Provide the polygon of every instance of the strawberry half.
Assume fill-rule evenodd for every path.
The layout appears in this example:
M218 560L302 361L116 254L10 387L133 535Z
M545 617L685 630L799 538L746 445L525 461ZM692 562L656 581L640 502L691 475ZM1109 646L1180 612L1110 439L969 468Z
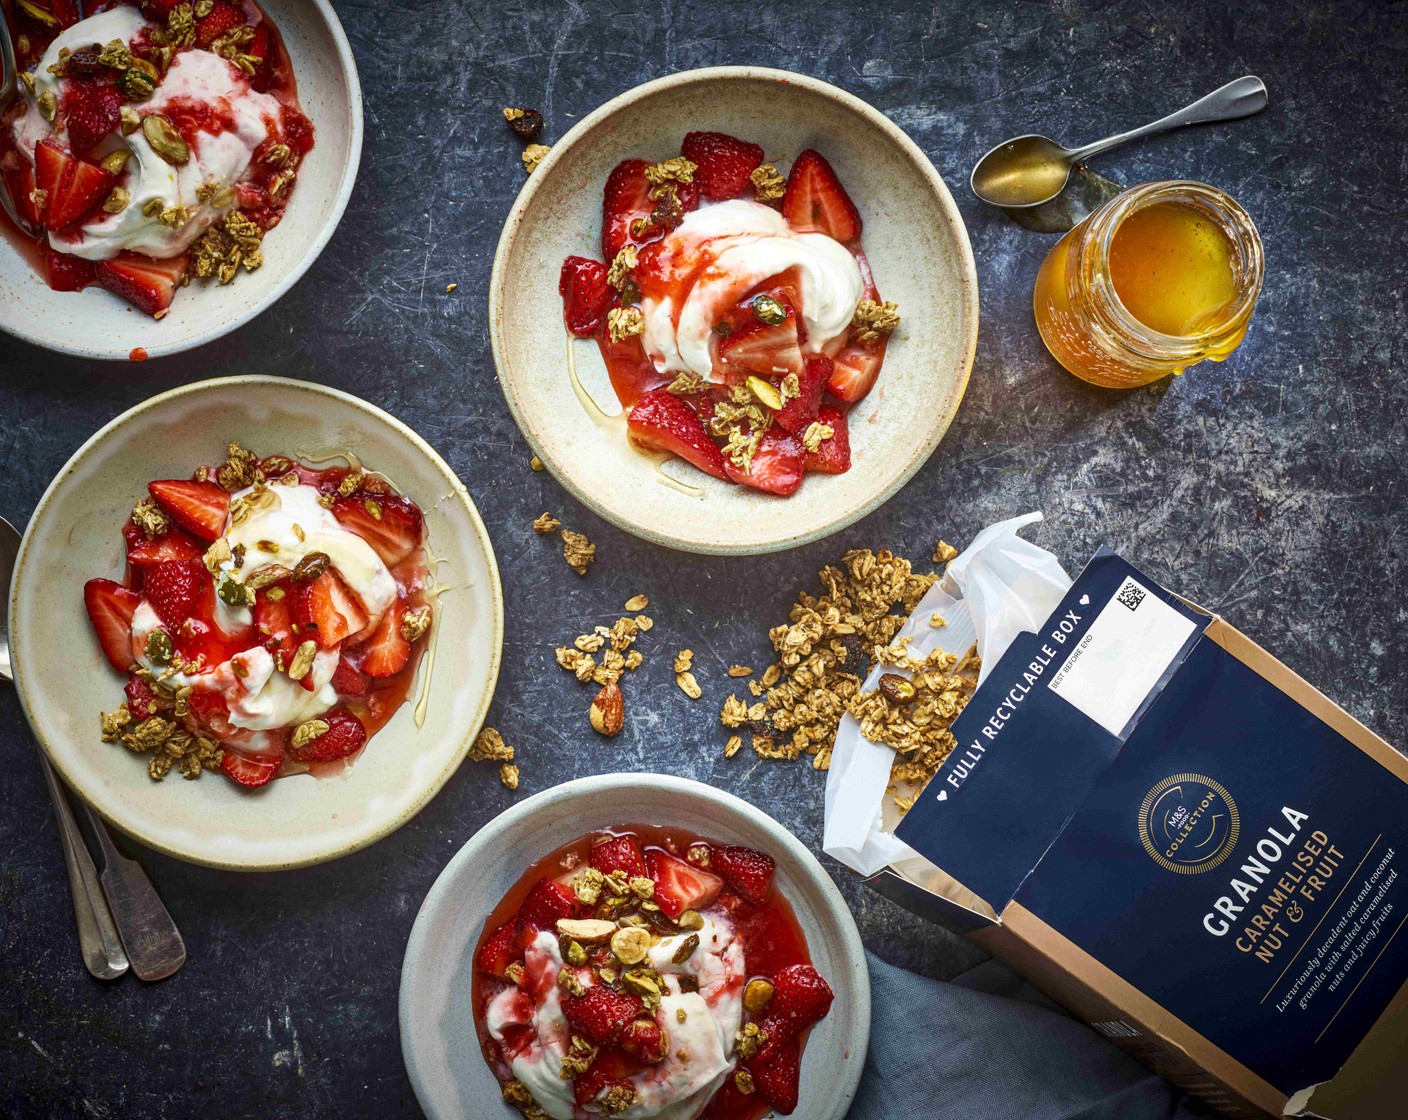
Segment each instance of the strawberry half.
M407 499L387 494L361 494L335 500L332 511L338 522L367 541L388 568L396 566L422 544L423 532L423 517L418 507Z
M631 438L638 444L676 455L703 471L720 479L726 478L726 465L718 446L711 440L698 416L686 404L665 390L653 390L642 395L628 415L628 430Z
M576 337L589 338L597 332L610 309L614 292L607 280L607 268L601 262L578 256L569 256L563 263L559 283L559 291L564 303L564 315L567 327Z
M779 300L786 317L779 323L766 323L750 312L733 331L718 342L717 367L728 381L738 381L750 374L756 374L768 379L778 380L793 373L800 378L805 368L800 344L798 318L790 302Z
M204 557L205 545L186 532L178 528L173 528L150 540L140 537L128 553L128 561L137 568L145 569L170 561L183 561Z
M44 139L35 146L35 181L45 201L39 214L46 229L61 231L77 224L90 213L106 198L115 179L114 175L100 167L78 159L66 152L52 139Z
M646 856L649 877L655 882L655 900L666 917L675 920L686 910L702 910L717 900L724 887L724 880L718 876L680 860L662 851L652 849Z
M822 356L806 359L802 374L798 377L799 395L789 400L775 416L776 423L789 432L800 437L817 418L823 394L834 368L830 359Z
M884 356L884 347L850 342L834 358L833 371L828 383L828 391L838 399L853 405L867 395L878 377Z
M696 164L695 178L704 197L712 201L720 201L742 197L751 187L750 175L764 160L764 151L761 147L719 132L690 132L684 137L681 150L683 156Z
M711 850L710 864L738 894L757 906L765 901L769 893L776 865L773 857L752 849L739 846L719 846Z
M119 126L122 98L115 87L95 81L72 81L65 84L66 91L63 97L63 110L67 125L66 133L71 150L77 155L85 156Z
M404 601L397 599L389 606L366 644L366 653L361 670L369 677L380 679L391 677L402 670L409 661L411 649L410 643L401 632L406 610Z
M766 1061L757 1059L747 1064L758 1094L777 1114L790 1115L797 1107L799 1099L801 1048L797 1040L793 1039L770 1051Z
M604 261L612 262L622 247L628 244L643 244L658 237L662 231L653 226L639 236L631 232L631 224L637 220L649 222L656 203L648 196L651 186L644 173L652 164L644 159L629 159L617 165L609 176L604 190L602 236Z
M131 633L132 618L141 597L137 593L113 581L99 578L87 581L84 588L85 606L104 654L116 670L126 673L133 663Z
M143 594L173 639L187 620L208 621L213 618L214 608L213 582L201 559L166 561L155 565L144 573Z
M851 461L847 413L830 402L822 404L816 418L818 422L830 426L833 430L833 436L820 444L816 452L806 452L805 471L832 474L842 474L850 469Z
M356 698L364 697L371 689L371 679L343 655L340 660L330 681L338 695Z
M571 1026L595 1045L604 1046L612 1044L632 1021L645 1010L641 998L629 992L619 992L599 982L579 996L564 994L561 999L562 1013Z
M285 666L290 662L301 640L294 632L293 605L295 601L285 586L283 597L271 598L269 593L274 587L258 589L252 612L253 623L263 639L263 647L272 654L283 653Z
M225 775L238 785L249 788L257 788L267 784L276 776L282 761L277 758L252 758L236 753L227 747L223 751L221 768Z
M204 542L213 542L223 533L230 503L230 495L216 483L187 480L159 480L148 483L148 490L152 497L175 522Z
M628 836L614 836L592 847L589 857L589 865L604 875L608 875L616 871L622 871L629 877L644 877L646 873L645 861L635 840Z
M554 931L558 920L572 916L576 909L576 897L566 886L554 880L543 878L531 890L520 907L516 920L516 930L520 935L526 928Z
M169 308L177 288L185 278L189 259L185 254L167 259L156 259L135 253L123 252L108 260L97 262L96 279L102 287L126 300L141 311L154 315Z
M304 630L303 637L314 637L321 649L327 650L335 648L342 641L363 631L369 622L369 617L359 598L343 582L334 571L328 570L313 580L300 586L294 598L293 616Z
M730 460L725 461L726 472L732 481L783 496L793 494L801 484L805 466L805 450L800 440L774 425L766 430L747 470L738 467Z
M773 979L774 993L759 1027L769 1035L758 1055L760 1062L766 1063L788 1043L827 1014L835 996L825 979L811 965L795 964L782 969Z
M783 200L783 214L793 231L822 233L844 243L854 241L862 233L862 223L859 214L828 161L814 150L807 149L796 158L789 174Z
M476 956L476 967L483 972L505 980L509 979L508 971L509 966L522 960L522 956L517 950L514 925L511 921L497 928L484 942Z
M235 28L246 23L243 12L232 4L217 0L210 12L196 22L196 46L207 51L214 42Z
M96 271L94 263L85 259L57 251L51 248L44 248L43 253L49 287L56 291L72 292L84 289L95 281Z
M367 740L365 728L357 716L344 708L338 707L322 714L318 718L328 723L329 729L321 735L300 747L293 744L291 732L288 748L288 755L298 761L306 763L327 762L345 758L360 750Z

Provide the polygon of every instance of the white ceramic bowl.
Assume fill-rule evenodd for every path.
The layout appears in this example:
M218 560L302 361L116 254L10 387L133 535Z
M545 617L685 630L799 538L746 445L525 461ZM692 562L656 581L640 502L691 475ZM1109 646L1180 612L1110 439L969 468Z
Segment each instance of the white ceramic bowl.
M776 857L776 885L796 911L816 966L837 995L831 1011L812 1031L804 1053L800 1103L794 1115L809 1120L843 1120L856 1091L867 1054L870 1024L870 988L863 947L846 903L821 865L794 836L765 813L738 798L701 783L653 774L618 774L580 779L545 791L507 810L481 829L452 859L424 899L411 933L402 970L399 1011L403 1055L417 1100L431 1120L510 1120L516 1113L498 1102L500 1091L478 1045L471 1003L474 948L490 912L532 864L564 844L593 831L628 823L673 826L703 837L755 847Z
M263 242L265 262L256 272L243 273L227 286L197 281L178 293L167 317L157 322L116 296L95 286L78 293L54 292L9 238L0 238L0 329L37 345L88 359L127 360L138 347L152 357L178 353L214 340L248 322L279 299L312 265L334 232L350 196L360 160L363 128L362 101L356 66L343 29L328 0L261 0L261 6L281 33L294 70L301 106L315 126L315 146L299 169L299 179L284 218Z
M423 440L393 417L354 397L317 385L269 377L235 377L192 384L157 396L113 420L77 451L43 495L24 536L10 592L11 648L19 697L30 726L67 783L111 823L151 847L192 862L237 870L274 870L322 862L364 847L399 827L419 811L459 767L486 713L498 675L503 631L502 595L495 558L486 531L462 482ZM92 577L121 578L124 554L120 530L149 480L188 476L197 464L221 460L229 438L260 452L322 457L348 450L393 481L423 508L437 584L443 587L431 640L408 701L371 741L347 774L330 777L290 776L248 792L214 772L188 782L174 772L158 783L147 776L144 758L100 741L99 712L118 707L125 682L102 655L83 606L83 584ZM412 711L429 676L422 727Z
M878 507L921 467L944 436L967 385L977 338L978 300L974 263L964 224L943 181L923 152L887 117L850 94L805 75L751 67L722 67L681 73L637 87L590 113L557 142L520 192L501 235L490 288L490 335L503 393L528 442L559 483L599 514L641 538L702 554L753 554L792 547L833 533ZM566 334L557 287L562 260L572 253L599 258L603 184L614 165L628 157L664 159L676 155L685 132L716 129L761 144L770 159L788 159L813 146L833 164L864 219L864 245L883 299L898 301L903 323L892 337L877 386L850 414L852 469L842 476L809 475L795 494L783 499L713 479L681 462L663 469L703 491L702 499L663 484L654 461L628 446L623 424L601 425L587 414L568 381ZM606 412L620 412L593 342L571 343L583 385Z

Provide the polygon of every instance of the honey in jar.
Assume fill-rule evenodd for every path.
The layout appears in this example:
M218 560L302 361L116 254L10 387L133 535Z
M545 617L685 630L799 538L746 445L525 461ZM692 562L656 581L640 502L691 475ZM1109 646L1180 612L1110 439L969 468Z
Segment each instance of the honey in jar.
M1146 384L1204 360L1221 361L1242 342L1264 274L1261 244L1251 217L1226 194L1203 184L1182 180L1138 185L1111 199L1068 233L1051 249L1038 274L1034 294L1034 313L1043 340L1060 363L1075 375L1097 385L1128 387Z

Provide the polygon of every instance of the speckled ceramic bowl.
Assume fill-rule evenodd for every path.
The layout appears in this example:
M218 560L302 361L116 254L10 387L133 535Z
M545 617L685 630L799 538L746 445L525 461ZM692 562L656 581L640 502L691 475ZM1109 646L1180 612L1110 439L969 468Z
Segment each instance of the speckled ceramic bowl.
M974 264L964 224L943 181L923 152L888 118L848 93L804 75L750 67L723 67L682 73L635 88L589 114L556 143L520 193L501 235L490 287L490 336L503 393L529 444L558 481L599 514L641 538L702 554L753 554L792 547L833 533L878 507L916 472L943 438L966 387L977 341L978 301ZM689 495L664 483L652 460L629 447L623 424L594 421L576 397L567 373L567 339L557 287L562 260L573 253L599 258L603 186L611 169L625 157L669 158L690 130L719 130L759 143L771 159L787 159L812 146L832 162L864 220L864 246L883 299L898 301L903 322L891 340L877 386L850 414L852 469L842 476L808 476L797 493L784 499L713 479L679 461L662 469L703 492ZM620 413L593 341L571 343L582 384L605 411Z
M261 5L281 33L295 73L301 106L316 128L316 145L299 169L299 180L284 218L263 242L265 265L225 286L197 283L178 293L167 317L157 322L116 296L95 286L78 293L53 292L28 259L8 238L0 237L0 329L40 346L89 359L127 360L138 347L152 357L178 353L214 340L248 322L279 299L312 265L334 232L350 196L360 160L363 126L361 91L352 51L329 0L261 0Z
M79 449L46 490L25 533L10 593L11 643L19 698L36 736L68 784L115 826L155 849L199 864L239 870L277 870L325 861L364 847L395 830L417 813L457 770L484 718L498 676L503 632L502 592L491 543L465 486L427 444L399 421L361 400L321 386L270 377L237 377L202 382L163 393L116 418ZM173 772L159 783L148 778L144 759L100 740L99 711L117 708L125 681L104 659L82 603L84 582L93 577L121 578L124 552L119 530L150 479L187 477L198 463L218 461L229 438L259 451L321 458L348 451L393 481L423 508L439 595L435 629L409 698L343 776L289 776L249 792L213 772L189 783ZM415 709L424 695L424 719L419 727Z
M517 1114L499 1102L500 1089L479 1048L471 1003L474 948L490 912L532 864L562 845L593 831L629 823L678 827L681 832L759 848L777 859L776 886L795 908L815 965L837 995L829 1015L812 1031L804 1053L800 1103L794 1115L809 1120L843 1120L854 1097L867 1054L871 1012L869 979L862 945L853 919L838 889L812 854L784 827L757 808L729 794L697 782L653 774L619 774L581 779L545 791L511 808L482 828L452 859L424 899L412 931L402 969L399 1012L403 1056L418 1101L431 1120L509 1120Z

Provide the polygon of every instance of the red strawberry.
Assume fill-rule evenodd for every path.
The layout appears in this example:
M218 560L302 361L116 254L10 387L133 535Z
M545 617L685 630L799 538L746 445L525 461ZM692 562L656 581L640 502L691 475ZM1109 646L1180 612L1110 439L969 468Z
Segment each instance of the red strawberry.
M236 753L226 746L223 752L221 769L233 782L245 787L256 788L267 784L276 776L282 761L278 758L252 758Z
M410 658L411 645L401 631L407 607L403 600L397 599L388 608L366 644L366 655L363 661L362 670L368 677L383 679L393 676L406 666Z
M796 158L789 174L783 200L783 215L796 232L819 232L843 243L853 241L861 235L862 223L859 214L828 161L816 151L807 149Z
M331 680L332 685L339 695L351 697L361 697L366 695L371 686L371 679L348 660L345 654L340 660Z
M681 150L683 156L696 164L695 178L704 197L712 201L720 201L742 197L749 188L751 174L764 160L764 150L758 145L742 141L726 134L714 132L690 132L684 138Z
M213 617L214 607L213 583L209 573L200 559L188 560L172 560L155 565L144 573L143 595L173 638L188 618L207 621Z
M800 1044L794 1039L774 1048L765 1060L758 1058L748 1064L758 1095L779 1114L790 1115L798 1106L801 1052Z
M128 561L136 567L145 569L172 560L181 561L202 558L205 551L205 545L181 529L173 528L151 540L141 537L128 552Z
M623 1031L643 1010L641 998L629 992L619 992L604 984L599 983L587 989L582 996L564 994L560 1002L563 1015L571 1026L595 1045L603 1046L613 1044Z
M294 633L293 599L286 591L281 598L271 598L269 593L276 588L270 587L258 590L252 612L254 625L263 639L264 648L272 654L284 653L284 665L289 663L302 639Z
M119 126L122 98L115 87L94 81L66 82L67 90L63 99L63 110L67 125L67 136L72 153L81 156L86 155Z
M40 215L45 227L52 231L62 231L80 222L106 198L115 179L114 175L100 167L85 162L67 153L54 140L46 139L37 143L35 157L35 183L45 200Z
M572 916L576 909L576 897L569 888L554 880L542 878L530 891L521 906L516 919L517 928L520 933L526 928L553 931L558 920Z
M660 850L653 849L647 853L648 874L655 884L655 900L664 914L673 921L687 910L703 910L716 901L724 887L724 880L708 871L691 865Z
M635 840L629 836L614 836L601 843L594 845L590 853L589 860L590 866L606 875L616 871L622 871L629 877L644 877L646 873L645 861Z
M698 416L678 398L664 390L654 390L641 396L628 415L628 431L634 441L647 447L669 452L684 459L703 471L721 479L726 477L726 465L717 445L711 440Z
M499 927L485 940L476 957L476 965L481 971L505 980L509 979L508 969L511 964L521 961L522 957L517 951L514 925L511 921Z
M606 1091L617 1086L632 1087L627 1079L641 1068L641 1064L629 1058L619 1049L608 1049L600 1052L596 1059L586 1072L574 1080L573 1089L576 1102L579 1106L584 1106L596 1100Z
M186 0L141 0L140 6L149 17L156 18L164 22L170 14L172 10Z
M619 1042L620 1048L629 1056L647 1064L655 1064L664 1060L669 1048L669 1039L654 1020L640 1018L630 1022L622 1033Z
M603 207L603 258L610 263L626 244L642 244L657 238L662 231L652 225L650 229L639 235L631 233L631 223L639 219L648 223L656 202L648 197L651 186L645 177L645 171L652 163L641 158L622 161L611 173L605 187Z
M789 374L803 375L804 365L799 338L798 318L791 304L784 300L779 302L787 316L782 322L774 324L764 322L754 314L747 315L736 329L718 343L718 366L728 380L740 380L750 374L757 374L769 379L779 380Z
M128 708L134 720L140 721L145 719L156 710L156 693L144 677L131 673L124 691L127 697Z
M36 185L35 169L32 164L13 151L8 151L0 160L0 174L21 218L35 227L40 224L40 214L33 195Z
M794 964L783 969L773 978L774 993L761 1026L769 1035L767 1046L769 1050L779 1043L794 1038L827 1014L835 996L825 980L810 964Z
M776 865L772 857L752 849L739 846L719 846L712 850L710 864L740 896L755 904L761 904L768 895Z
M601 262L578 256L569 256L563 263L559 283L559 292L564 302L564 313L567 327L575 336L583 338L591 337L602 324L611 305L614 293L607 280L607 268Z
M851 461L847 416L846 412L831 403L822 403L816 421L831 427L833 431L832 437L822 442L816 452L806 452L805 469L810 472L837 474L844 473L850 469Z
M68 292L82 290L94 282L96 274L94 262L46 247L44 253L48 282L51 290Z
M207 49L218 39L246 22L242 11L231 3L217 2L208 14L196 22L196 46L202 49Z
M346 528L364 538L388 567L394 567L421 545L423 536L423 518L420 509L407 499L391 495L377 494L362 494L336 500L332 511L337 520Z
M218 738L224 738L232 732L233 728L229 721L230 713L222 692L211 689L197 689L188 699L188 706L194 719Z
M828 383L828 391L840 400L850 404L856 403L868 394L878 376L884 357L884 346L849 343L835 356L833 372Z
M322 650L332 649L345 639L361 633L367 626L369 618L359 598L343 582L334 571L328 570L310 582L300 585L294 597L293 618L303 628L302 638L313 637Z
M308 763L335 761L349 756L360 750L367 740L366 729L356 715L344 708L338 707L316 717L328 723L329 729L321 735L300 747L294 745L291 737L288 749L288 755L297 761Z
M798 380L800 392L798 396L789 400L775 416L776 423L791 433L800 437L817 417L822 397L833 369L831 360L823 356L806 359L803 371Z
M774 425L766 430L747 470L738 467L730 460L724 463L730 480L768 492L785 496L795 492L800 485L804 472L805 450L800 440Z
M216 483L187 480L160 480L148 483L149 493L168 515L179 525L188 530L202 541L213 542L223 533L229 509L230 495Z
M169 308L177 287L185 277L188 261L186 254L167 259L155 259L135 253L124 252L111 259L99 262L96 267L97 281L101 286L126 300L141 311L154 315Z

